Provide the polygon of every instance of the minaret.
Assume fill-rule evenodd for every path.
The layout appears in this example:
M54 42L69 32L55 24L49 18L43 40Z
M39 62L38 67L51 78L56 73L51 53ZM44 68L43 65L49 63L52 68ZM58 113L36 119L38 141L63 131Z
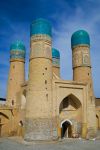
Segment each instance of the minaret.
M10 50L10 67L8 80L7 95L7 100L6 104L10 106L17 107L18 104L17 99L17 95L20 90L20 87L23 82L24 84L25 78L25 48L24 44L20 41L18 41L14 42L12 45L11 43Z
M27 92L26 101L26 108L25 135L24 139L28 141L35 140L49 140L53 138L52 131L52 98L51 94L52 74L52 55L51 44L52 40L51 35L51 26L49 22L47 20L43 19L36 19L31 25L31 33L30 31L31 40L30 44L31 48L30 55L29 74L29 79Z
M77 81L81 81L87 83L88 85L88 91L89 97L87 103L87 129L88 129L87 133L89 137L91 137L95 136L96 130L96 126L95 109L95 99L94 95L93 86L92 75L91 70L90 53L90 40L89 36L87 32L83 30L79 30L79 31L74 32L71 38L72 55L73 59L73 80Z
M60 76L60 54L58 50L54 48L52 48L52 56L53 70L53 74L54 72L56 76L57 75L59 78Z

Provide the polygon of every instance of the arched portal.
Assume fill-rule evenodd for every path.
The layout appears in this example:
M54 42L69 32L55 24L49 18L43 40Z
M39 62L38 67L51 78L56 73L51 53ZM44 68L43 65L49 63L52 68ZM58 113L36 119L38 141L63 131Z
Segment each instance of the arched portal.
M69 120L64 120L61 124L61 138L71 138L72 136L72 122Z
M64 120L61 124L61 130L60 135L62 138L67 137L65 138L70 138L74 136L74 137L79 136L81 135L81 131L82 115L82 106L81 102L76 96L71 93L72 94L70 94L63 99L59 105L59 116L60 120ZM72 127L72 123L73 121L73 125ZM72 122L70 121L71 119L72 121ZM67 116L67 121L66 119Z

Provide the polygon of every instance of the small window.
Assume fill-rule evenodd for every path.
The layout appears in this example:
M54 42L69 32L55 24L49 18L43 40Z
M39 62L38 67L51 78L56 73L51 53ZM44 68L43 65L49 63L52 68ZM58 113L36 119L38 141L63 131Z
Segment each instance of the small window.
M12 100L12 105L14 105L14 100Z
M20 120L19 125L23 127L23 122L24 121Z
M47 84L47 80L45 80L45 84Z
M89 72L88 75L89 77Z
M47 67L44 69L47 70Z
M44 73L43 74L44 76Z

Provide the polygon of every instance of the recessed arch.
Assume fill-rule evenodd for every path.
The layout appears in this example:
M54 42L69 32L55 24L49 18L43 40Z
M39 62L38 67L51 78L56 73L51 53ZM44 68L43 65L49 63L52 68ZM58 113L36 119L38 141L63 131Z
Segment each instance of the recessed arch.
M72 93L70 94L64 98L61 102L59 106L59 112L60 114L62 110L75 110L80 108L82 104L81 103L79 99L74 95Z

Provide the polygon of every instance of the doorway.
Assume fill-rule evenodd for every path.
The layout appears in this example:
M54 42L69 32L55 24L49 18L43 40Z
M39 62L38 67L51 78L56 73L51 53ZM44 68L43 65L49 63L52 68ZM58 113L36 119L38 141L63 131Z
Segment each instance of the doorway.
M72 126L70 122L68 121L66 121L62 123L61 134L61 138L71 138L72 136Z

